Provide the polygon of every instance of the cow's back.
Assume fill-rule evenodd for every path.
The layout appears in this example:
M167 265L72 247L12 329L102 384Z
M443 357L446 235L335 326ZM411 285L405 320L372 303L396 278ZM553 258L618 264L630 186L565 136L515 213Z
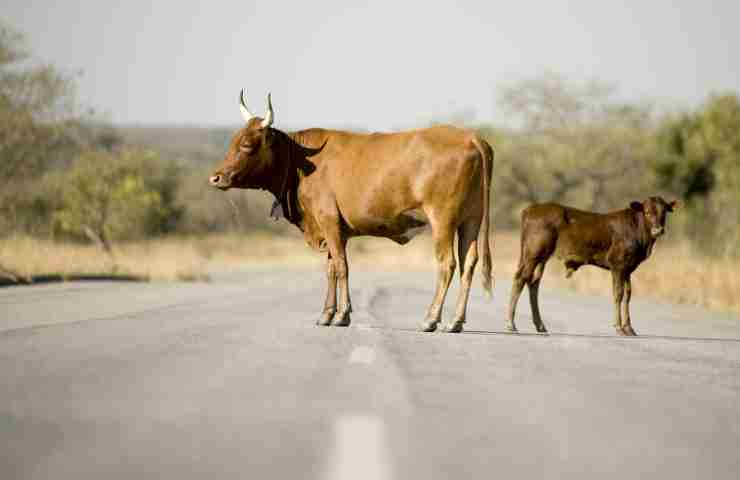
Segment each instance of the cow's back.
M474 182L480 183L477 165L467 161L476 151L471 139L476 135L473 131L447 126L393 133L362 134L330 130L313 130L301 134L312 137L310 143L312 147L324 146L320 153L310 160L316 164L316 175L306 179L312 196L333 195L347 224L358 232L372 231L375 226L408 210L418 209L429 199L450 197L458 189L475 189Z

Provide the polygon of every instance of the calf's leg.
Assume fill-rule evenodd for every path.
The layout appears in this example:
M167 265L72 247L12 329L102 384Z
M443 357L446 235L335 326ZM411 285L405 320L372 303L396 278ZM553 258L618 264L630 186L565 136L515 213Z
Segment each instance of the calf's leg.
M477 239L480 226L480 217L468 220L458 228L458 256L461 267L460 288L457 303L455 315L451 322L445 325L443 331L456 333L462 331L466 316L466 310L473 277L478 258L478 243Z
M515 323L516 306L525 284L529 286L530 302L532 308L533 320L538 331L542 332L546 331L541 319L538 302L538 296L539 286L545 265L555 250L557 239L556 232L534 226L526 217L523 221L519 264L513 280L511 294L505 327L507 331L518 332Z
M425 319L419 327L420 331L429 332L435 331L439 322L445 298L453 275L456 267L456 263L453 251L454 235L455 229L451 222L443 222L435 221L434 217L430 216L435 247L435 255L437 262L438 269L436 289L433 301L428 310Z
M538 302L538 293L541 280L547 260L545 260L538 264L534 271L532 279L529 283L528 286L531 310L533 317L533 322L537 332L546 333L547 330L542 320Z
M516 332L518 331L515 324L516 305L527 280L527 272L533 270L533 266L527 264L533 261L524 259L523 252L513 279L509 305L505 327L506 330L510 332Z
M627 276L624 285L625 296L623 302L624 310L621 327L622 331L627 335L631 336L635 336L637 335L631 325L631 321L629 305L631 298L632 289L631 286L631 277Z
M327 292L324 307L321 316L317 322L318 325L327 326L331 324L332 320L336 313L336 296L337 278L336 269L330 252L327 256Z
M625 279L623 273L618 270L612 270L613 290L613 297L615 309L615 315L613 325L618 335L626 335L625 331L622 329L621 306L623 300Z

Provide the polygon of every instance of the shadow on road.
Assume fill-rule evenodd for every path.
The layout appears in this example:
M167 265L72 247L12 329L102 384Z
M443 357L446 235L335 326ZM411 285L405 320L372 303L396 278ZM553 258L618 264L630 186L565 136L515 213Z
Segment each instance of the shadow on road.
M719 342L733 342L740 343L740 339L736 338L704 337L675 336L653 335L640 335L633 337L620 336L616 335L594 334L565 333L553 332L545 333L523 332L514 333L506 331L482 330L465 330L458 335L492 335L528 337L548 337L610 339L614 339L626 341L637 341L651 339L682 341ZM412 333L418 333L422 335L434 335L440 333L424 333L414 328L394 327L390 327L378 325L361 325L353 328L363 328L380 330L397 331Z
M46 274L27 277L18 277L12 278L4 277L0 277L0 287L7 287L27 285L37 285L75 281L107 281L130 282L148 282L149 278L145 276L141 276L118 274L70 274L66 275L60 274Z

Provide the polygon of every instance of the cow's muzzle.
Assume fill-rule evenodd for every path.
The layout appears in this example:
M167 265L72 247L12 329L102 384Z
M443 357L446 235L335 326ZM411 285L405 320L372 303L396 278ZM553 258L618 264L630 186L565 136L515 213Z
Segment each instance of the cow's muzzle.
M651 228L651 232L652 236L656 238L661 236L665 233L664 227L660 226L656 226Z
M213 186L222 190L225 190L231 187L231 179L232 175L224 173L217 173L209 178L209 183Z

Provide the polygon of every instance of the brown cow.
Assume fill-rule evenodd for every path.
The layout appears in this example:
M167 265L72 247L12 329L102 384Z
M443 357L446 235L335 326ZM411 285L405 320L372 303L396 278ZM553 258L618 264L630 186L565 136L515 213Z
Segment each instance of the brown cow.
M631 295L631 274L641 263L649 257L656 241L665 231L666 215L677 207L677 201L667 202L660 197L652 197L642 202L632 202L629 208L605 214L583 211L553 203L533 204L522 212L520 261L513 282L506 326L508 331L517 332L514 322L516 304L524 286L528 285L533 322L538 332L547 332L541 317L538 302L539 285L546 263L553 254L565 263L567 279L582 265L594 265L612 272L615 311L614 326L618 334L632 336L636 335L631 325L629 306ZM624 317L622 317L621 306L624 300Z
M481 229L483 288L491 295L491 261L489 241L489 188L493 163L493 152L489 144L474 132L449 126L442 126L397 133L362 134L336 130L310 129L287 133L271 127L274 116L269 94L265 119L256 117L247 109L242 90L239 104L246 124L234 135L222 166L210 178L210 183L219 189L240 188L267 190L275 196L273 211L277 211L302 231L308 244L315 249L327 252L328 292L318 325L346 326L350 324L351 301L349 293L346 245L350 237L366 235L388 238L400 244L406 244L422 227L431 226L438 268L437 292L419 329L433 332L439 323L444 300L456 267L453 245L456 232L458 237L458 253L461 266L461 288L454 317L443 329L449 332L462 331L472 277L478 258L478 234ZM339 283L340 303L338 312L336 292Z

